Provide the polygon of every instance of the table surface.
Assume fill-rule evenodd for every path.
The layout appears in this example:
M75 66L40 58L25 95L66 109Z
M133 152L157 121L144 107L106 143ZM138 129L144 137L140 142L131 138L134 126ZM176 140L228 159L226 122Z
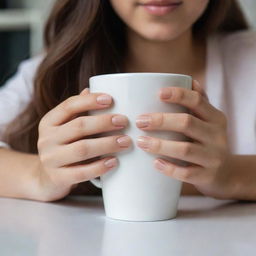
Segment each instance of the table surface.
M123 256L157 256L178 256L182 255L197 256L220 256L224 255L241 256L256 255L256 204L248 202L239 203L232 201L223 201L202 197L181 197L179 205L179 211L176 219L166 221L150 222L130 222L114 220L105 217L102 197L71 197L55 203L45 203L22 200L0 198L0 256L33 256L37 255L44 256Z

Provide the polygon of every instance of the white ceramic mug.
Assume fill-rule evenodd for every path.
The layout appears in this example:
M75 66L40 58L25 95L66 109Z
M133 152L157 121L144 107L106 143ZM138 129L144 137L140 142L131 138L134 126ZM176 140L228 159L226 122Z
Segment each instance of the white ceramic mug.
M96 115L108 113L122 114L127 116L129 120L129 125L124 129L117 131L105 132L104 136L119 134L125 134L130 136L133 142L132 146L127 150L121 152L115 153L119 161L119 165L115 168L102 176L98 179L90 180L95 186L102 188L105 212L107 217L114 219L133 221L153 221L170 219L176 217L178 201L182 183L167 176L157 171L153 165L154 159L158 157L176 162L176 161L165 156L153 154L144 151L135 145L137 138L141 135L146 135L171 140L187 141L186 137L180 133L168 131L143 131L136 126L136 117L141 114L158 112L181 113L188 112L188 110L180 105L167 103L160 100L159 93L160 88L167 87L179 87L191 89L192 85L192 78L189 76L176 74L160 73L120 73L116 74L110 74L91 77L89 82L90 92L93 93L99 92L111 95L113 99L113 103L111 107L101 110L94 110L89 112L90 115ZM113 153L104 156L113 155Z

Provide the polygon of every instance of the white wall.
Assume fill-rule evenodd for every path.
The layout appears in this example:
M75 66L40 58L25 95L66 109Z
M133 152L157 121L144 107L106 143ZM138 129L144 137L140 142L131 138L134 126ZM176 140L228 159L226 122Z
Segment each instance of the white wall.
M254 28L256 28L256 0L241 0L239 1L244 10L245 13L249 21Z
M35 9L40 10L42 16L46 19L49 12L55 0L8 0L8 4L13 8L18 8L22 7L30 9Z

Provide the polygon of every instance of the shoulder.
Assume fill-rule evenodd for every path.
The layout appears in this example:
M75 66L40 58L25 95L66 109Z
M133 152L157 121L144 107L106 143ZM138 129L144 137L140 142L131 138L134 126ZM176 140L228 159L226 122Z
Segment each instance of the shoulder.
M24 61L19 64L17 75L21 74L24 78L25 79L29 81L29 80L33 80L34 77L38 69L38 68L43 60L44 56L43 54L36 56L30 59Z
M44 54L40 54L40 55L35 56L29 59L22 61L20 65L21 68L25 69L30 68L28 69L36 70L39 65L40 65L42 61L45 56Z
M219 43L221 54L226 62L230 62L234 64L233 65L237 64L242 65L247 65L254 66L256 69L256 31L248 30L244 30L246 31L240 31L233 33L218 36Z
M44 55L43 54L34 57L30 59L22 61L19 65L16 74L7 81L0 89L1 95L7 93L14 92L18 93L22 92L22 95L25 95L25 91L27 95L31 95L33 93L34 85L34 78L38 69L38 68L42 61L44 57Z
M237 46L235 47L244 46L252 46L256 47L256 41L255 43L256 37L256 31L252 30L241 30L243 31L239 31L231 33L224 34L220 34L219 37L221 43L224 47L228 45Z

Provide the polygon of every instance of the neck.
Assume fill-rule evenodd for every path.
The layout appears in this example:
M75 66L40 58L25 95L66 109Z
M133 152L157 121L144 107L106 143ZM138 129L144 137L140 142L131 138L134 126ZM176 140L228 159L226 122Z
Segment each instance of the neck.
M201 74L205 67L205 44L201 41L200 43L193 39L192 32L189 30L174 40L166 42L152 41L147 40L141 37L132 31L128 31L128 49L124 65L125 72L152 72L175 73L179 73L191 75Z

